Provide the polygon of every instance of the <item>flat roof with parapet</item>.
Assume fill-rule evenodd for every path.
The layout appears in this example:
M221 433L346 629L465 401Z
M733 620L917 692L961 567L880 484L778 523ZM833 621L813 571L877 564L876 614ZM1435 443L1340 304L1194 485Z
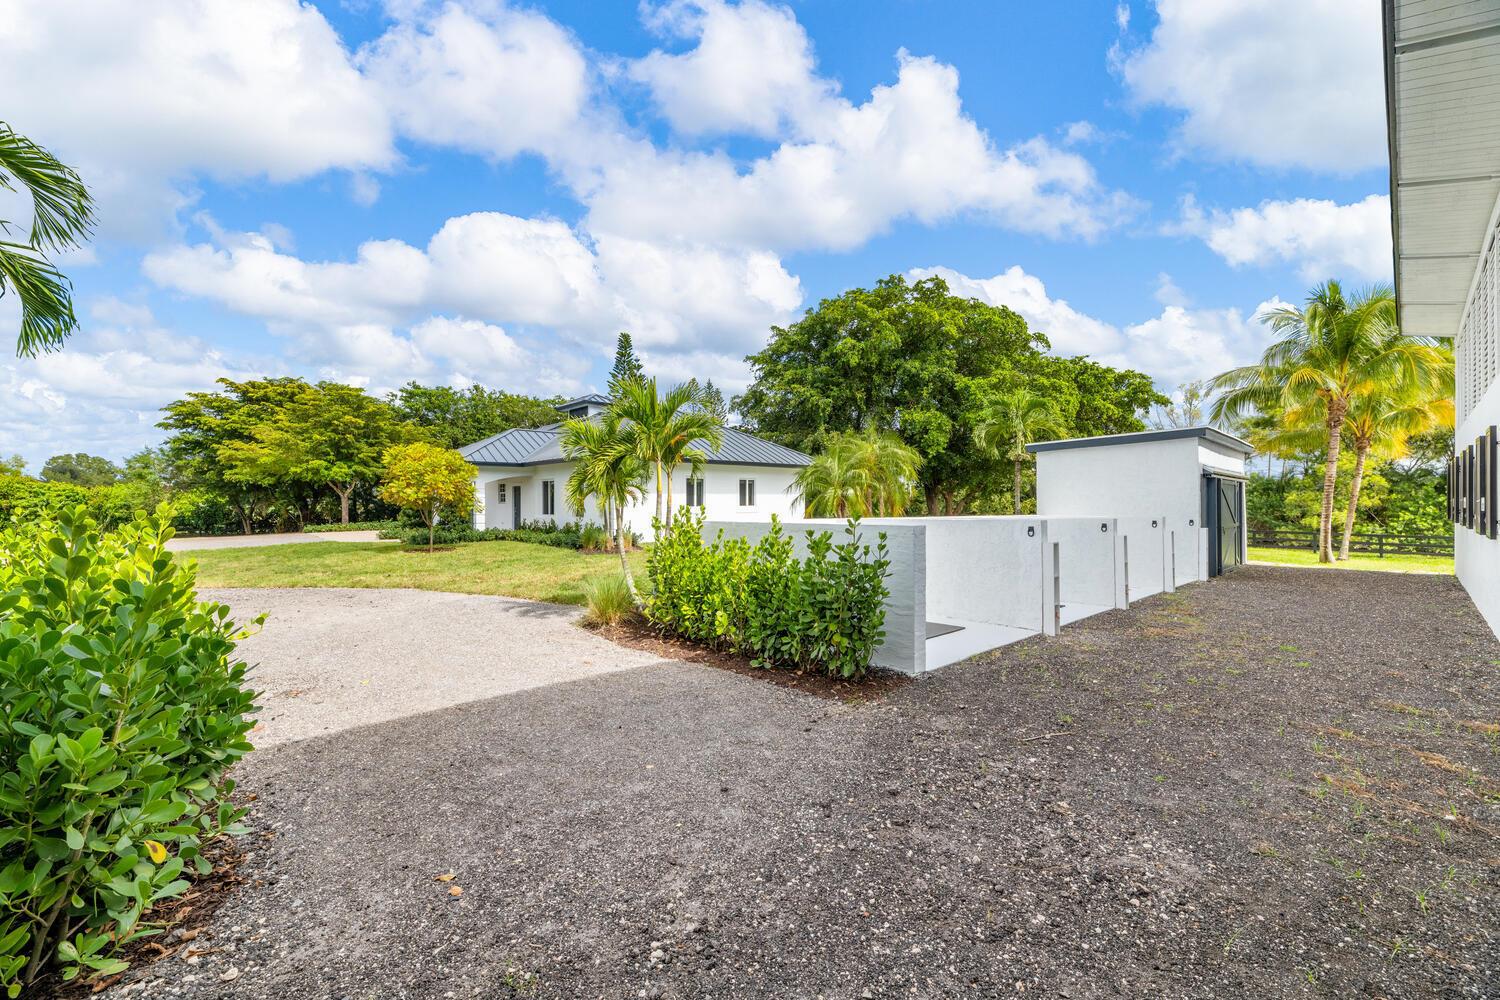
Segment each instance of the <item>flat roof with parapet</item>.
M1213 443L1248 455L1254 453L1254 447L1244 440L1209 426L1177 428L1032 443L1025 447L1032 453L1080 448L1096 447L1190 438L1203 438Z

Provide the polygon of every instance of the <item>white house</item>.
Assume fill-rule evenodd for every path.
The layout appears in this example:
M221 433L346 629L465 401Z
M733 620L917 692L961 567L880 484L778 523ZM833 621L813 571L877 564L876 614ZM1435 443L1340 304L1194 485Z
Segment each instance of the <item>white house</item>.
M475 528L512 528L531 521L570 522L578 519L565 499L566 483L573 466L561 453L561 422L533 429L514 428L458 449L479 470L475 480L476 499ZM697 478L686 463L672 473L673 504L703 508L710 519L768 521L773 514L785 520L801 516L801 506L792 485L799 470L811 462L809 456L732 428L724 429L722 445L716 452L701 441L696 446L708 457ZM624 522L630 529L648 533L656 510L655 478L647 481L644 499L626 508ZM589 394L557 407L564 418L600 416L608 406L608 398ZM596 502L590 501L584 519L602 523L602 514Z
M1500 251L1496 247L1500 223L1500 3L1441 0L1384 0L1383 9L1392 222L1397 303L1404 334L1453 339L1456 357L1456 453L1449 469L1450 516L1455 523L1456 574L1492 628L1500 631L1500 492L1498 429L1500 416Z

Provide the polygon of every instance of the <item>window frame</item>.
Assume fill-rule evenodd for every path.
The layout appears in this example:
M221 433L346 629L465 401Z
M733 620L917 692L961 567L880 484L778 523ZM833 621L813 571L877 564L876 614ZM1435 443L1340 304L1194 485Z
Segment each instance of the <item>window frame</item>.
M755 479L746 477L739 480L739 507L746 510L754 509L756 505L755 490Z
M695 477L690 475L686 481L687 506L703 509L706 505L705 500L704 477L700 476Z
M541 502L542 510L541 515L556 517L556 480L547 479L541 481L542 491Z

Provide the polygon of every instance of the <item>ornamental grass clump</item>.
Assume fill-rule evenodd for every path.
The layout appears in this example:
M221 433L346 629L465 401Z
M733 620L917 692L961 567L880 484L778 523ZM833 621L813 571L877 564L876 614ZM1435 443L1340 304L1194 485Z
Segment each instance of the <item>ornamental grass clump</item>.
M224 770L249 751L254 695L244 684L246 666L231 658L242 632L224 605L196 600L194 563L177 562L164 545L172 533L166 506L105 534L80 506L60 511L55 518L12 523L0 530L0 990L14 998L55 965L64 979L116 973L127 966L118 954L125 945L152 932L152 905L185 892L191 877L213 870L202 849L221 834L240 832Z
M668 530L660 530L647 562L653 590L644 603L646 618L664 631L749 657L760 667L811 670L850 680L865 675L874 651L883 638L889 561L883 532L874 547L859 541L858 521L850 520L844 529L845 541L835 544L831 532L806 532L806 558L796 557L794 541L774 517L769 531L753 547L745 539L725 539L722 532L709 544L701 539L702 513L679 513Z

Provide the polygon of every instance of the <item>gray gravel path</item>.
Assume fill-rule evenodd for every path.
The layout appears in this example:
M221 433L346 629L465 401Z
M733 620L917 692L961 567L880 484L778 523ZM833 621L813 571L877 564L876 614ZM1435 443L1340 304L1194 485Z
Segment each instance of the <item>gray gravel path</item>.
M237 621L246 622L263 612L270 615L263 630L240 643L239 655L252 665L250 684L262 692L260 722L251 739L261 748L546 685L572 681L658 662L659 656L617 646L575 626L581 609L498 597L406 590L296 588L292 589L206 589L200 596L229 604Z
M212 549L255 547L291 544L303 544L332 541L339 542L371 542L380 540L377 531L357 531L309 533L275 533L244 535L177 537L168 541L166 547L171 551L186 551Z
M1500 720L1499 645L1451 578L1250 567L1218 581L1192 586L938 672L872 705L845 707L701 665L670 663L555 684L260 751L239 769L243 789L254 797L246 879L194 946L218 949L189 959L185 950L104 996L265 1000L541 997L563 998L1166 997L1488 997L1500 983L1500 891L1493 870L1500 816L1500 758L1488 726Z

